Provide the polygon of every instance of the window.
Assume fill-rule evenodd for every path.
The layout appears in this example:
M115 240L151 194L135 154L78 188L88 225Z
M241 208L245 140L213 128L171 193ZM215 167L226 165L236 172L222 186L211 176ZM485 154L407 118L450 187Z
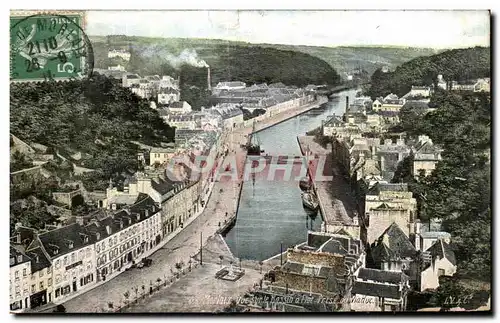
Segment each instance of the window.
M15 280L18 281L19 279L19 271L15 271Z
M36 292L36 285L34 284L32 285L31 286L31 292L32 294Z
M63 260L63 264L66 265L68 264L68 256L65 256Z
M60 259L57 260L55 265L56 269L59 269L61 264L60 263Z
M51 272L51 267L47 267L47 274L50 274Z
M445 270L443 269L438 269L438 277L444 275L445 275Z
M25 267L23 270L23 277L26 277L27 275L27 270Z
M52 284L52 278L48 278L48 286L50 287Z
M18 286L17 285L15 290L16 292L16 296L20 296L20 287Z
M57 275L55 279L55 283L57 284L61 282L61 275Z
M80 250L78 255L78 259L81 260L84 258L84 250Z
M23 290L23 295L29 295L29 292L27 288Z
M71 261L72 263L76 262L76 254L74 253L72 253L71 257Z
M90 253L91 253L90 247L89 247L87 248L86 249L86 257L90 257Z
M40 286L40 290L43 290L44 288L43 281L39 283Z
M43 270L44 269L40 270L39 275L39 277L43 277Z
M21 263L23 259L22 260L22 255L18 255L18 262Z

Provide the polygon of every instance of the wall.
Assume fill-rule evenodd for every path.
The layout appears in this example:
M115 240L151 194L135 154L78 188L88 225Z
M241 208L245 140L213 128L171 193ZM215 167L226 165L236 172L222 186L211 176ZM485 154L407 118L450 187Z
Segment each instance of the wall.
M287 253L287 258L289 261L301 263L305 264L326 266L336 268L340 267L344 270L344 258L343 256L320 252L315 252L296 250L289 250Z
M367 229L367 242L371 244L376 241L394 221L409 238L409 236L414 225L410 225L410 219L408 215L406 210L372 210L365 215L369 220L369 225Z
M288 284L288 288L291 289L305 291L310 291L313 293L319 293L323 295L330 294L326 289L326 280L325 278L299 274L295 273L288 273L277 270L275 273L276 281L273 285L284 287Z
M30 307L30 297L31 265L30 261L25 262L16 266L10 267L10 304L22 301L22 309L25 309L26 307ZM17 270L18 279L15 278L16 274ZM26 271L26 276L22 275ZM19 292L19 294L16 293Z

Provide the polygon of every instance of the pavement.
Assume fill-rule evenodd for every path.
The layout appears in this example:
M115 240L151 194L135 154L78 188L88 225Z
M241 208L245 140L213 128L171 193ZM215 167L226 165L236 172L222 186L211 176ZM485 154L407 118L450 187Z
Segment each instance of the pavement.
M220 224L236 214L241 181L233 181L227 176L218 181L214 182L211 195L202 213L196 217L190 218L183 229L173 233L171 238L167 237L168 241L148 258L153 260L152 266L139 269L133 269L123 272L107 282L69 300L63 303L68 313L81 313L108 312L108 303L112 303L118 307L125 302L124 294L128 293L133 296L135 288L141 289L143 285L147 288L159 279L168 281L175 275L177 263L183 263L185 269L190 261L196 261L195 255L199 252L201 241L205 245L210 237L215 237ZM175 282L172 286L179 286L178 291L183 291L189 295L194 295L194 291L217 290L233 294L243 292L257 278L256 273L260 279L260 264L244 260L241 265L247 267L248 273L236 283L230 282L218 283L213 278L213 269L210 265L200 266L184 277ZM226 159L237 160L238 174L242 176L246 155L246 150L240 146L247 142L247 136L251 133L252 127L236 129L228 134L227 141L229 148L229 153ZM256 125L257 130L265 128L304 112L318 104L310 104L274 116L270 119ZM163 305L159 307L143 308L144 311L153 311L157 308L164 312L175 311L178 307L172 304L180 301L174 301L169 305ZM205 307L193 307L200 311L208 309L212 311L214 307ZM225 284L233 284L237 289L230 289ZM197 279L197 269L203 279ZM191 285L193 292L188 292ZM171 290L169 286L164 290Z

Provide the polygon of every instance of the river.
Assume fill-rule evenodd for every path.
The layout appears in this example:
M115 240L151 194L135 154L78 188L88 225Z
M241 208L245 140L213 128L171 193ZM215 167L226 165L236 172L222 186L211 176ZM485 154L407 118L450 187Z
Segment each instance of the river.
M279 253L281 242L284 250L306 240L308 230L319 230L322 221L319 213L315 218L311 218L303 208L300 195L301 191L296 181L273 181L257 178L254 183L250 181L244 182L241 197L237 220L234 226L227 234L225 238L230 249L235 256L243 259L264 260ZM270 155L300 156L301 154L296 137L320 126L322 121L332 114L341 115L345 112L345 97L349 96L352 103L357 90L351 90L338 93L326 103L321 106L258 133L258 137L262 148Z

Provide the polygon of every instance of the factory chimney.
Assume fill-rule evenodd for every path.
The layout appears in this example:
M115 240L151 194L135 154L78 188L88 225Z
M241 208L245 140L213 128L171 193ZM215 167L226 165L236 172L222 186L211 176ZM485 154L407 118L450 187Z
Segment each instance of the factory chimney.
M211 91L211 75L210 68L208 65L207 70L207 85L208 91Z

